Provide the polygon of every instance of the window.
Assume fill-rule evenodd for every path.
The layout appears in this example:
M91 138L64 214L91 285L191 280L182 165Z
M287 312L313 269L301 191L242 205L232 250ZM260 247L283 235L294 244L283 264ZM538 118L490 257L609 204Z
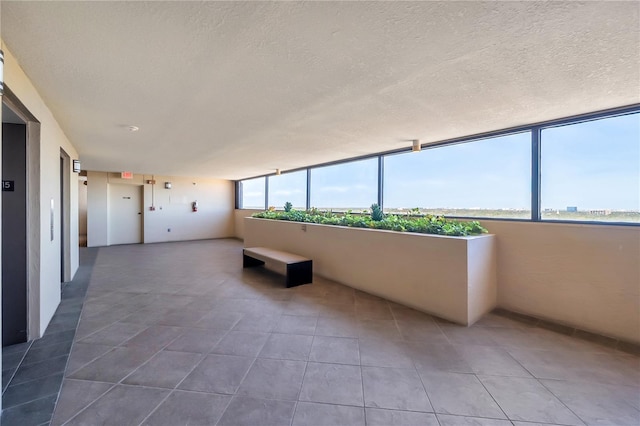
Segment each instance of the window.
M249 209L256 209L265 210L265 178L261 177L252 179L240 181L239 185L240 185L239 193L241 201L240 208Z
M399 213L418 207L422 213L439 214L447 216L518 218L528 219L531 217L531 136L530 132L503 136L422 150L416 154L412 152L386 156L384 160L384 203L385 211Z
M640 113L630 114L557 127L543 129L541 133L541 216L543 220L564 220L626 222L640 223Z
M269 177L268 202L268 206L273 206L277 209L283 209L286 202L291 202L294 208L300 210L305 210L306 206L307 170L293 172Z
M350 210L359 211L369 208L372 204L377 203L378 173L378 157L311 169L311 207L336 211L345 211Z
M446 216L594 222L640 225L640 110L628 108L605 117L603 112L524 128L519 132L428 148L417 153L407 152L383 156L383 206L386 213L403 213L418 208L421 213L440 214ZM280 210L288 200L297 209L305 209L307 196L312 207L340 212L350 210L357 212L369 209L378 199L378 154L367 158L268 177L268 205ZM238 181L239 208L264 209L267 205L265 201L266 177ZM540 132L540 161L532 157L532 129ZM532 185L532 162L540 174L540 185ZM540 197L540 211L531 212L532 200ZM539 192L532 195L532 187ZM310 194L306 193L309 184Z

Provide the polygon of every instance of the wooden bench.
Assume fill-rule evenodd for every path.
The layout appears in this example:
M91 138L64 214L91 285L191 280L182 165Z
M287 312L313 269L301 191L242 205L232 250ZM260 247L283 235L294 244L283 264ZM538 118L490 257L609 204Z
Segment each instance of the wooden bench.
M243 268L258 266L263 265L268 262L271 264L277 264L286 277L285 282L287 288L297 286L303 284L312 283L312 260L306 258L301 256L285 252L264 247L243 248Z

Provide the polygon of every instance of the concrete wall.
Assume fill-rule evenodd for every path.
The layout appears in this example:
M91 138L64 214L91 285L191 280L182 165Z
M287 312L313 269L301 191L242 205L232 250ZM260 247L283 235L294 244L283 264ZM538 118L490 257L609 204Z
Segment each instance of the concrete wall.
M29 267L40 276L40 334L44 332L60 301L60 243L59 226L55 226L54 240L50 240L50 201L54 199L54 220L57 225L60 219L60 188L59 167L61 147L73 159L78 159L78 153L69 141L49 109L4 42L1 46L5 56L4 75L4 82L41 124L40 129L40 192L37 196L39 200L40 216L40 224L32 224L40 228L40 245L33 250L40 250L40 262ZM69 233L71 251L70 256L71 276L75 275L79 264L78 237L78 178L70 169L69 173L70 189L70 214L71 218Z
M245 232L244 225L244 218L249 217L254 213L259 212L264 210L237 209L234 212L235 223L234 224L234 236L240 239L244 239Z
M624 226L535 223L492 220L482 222L497 239L497 264L498 306L503 308L600 334L640 344L640 228ZM251 215L256 210L236 210L235 236L244 239L243 218Z
M234 233L234 218L233 213L234 187L231 181L216 179L158 176L135 174L133 179L121 179L119 173L94 172L88 171L87 213L88 247L109 245L107 228L118 224L111 225L108 213L108 187L109 183L140 185L144 185L144 209L143 213L144 235L144 243L233 237ZM199 205L198 212L191 212L191 202L197 200ZM165 189L164 182L172 182L172 189ZM155 179L156 185L147 184L146 180ZM155 211L150 210L151 205L155 205Z
M497 221L484 221L484 225L498 237L498 305L504 308L601 334L634 342L640 342L640 229L636 227L597 225L583 225Z
M496 278L495 239L493 235L465 237L452 237L322 225L262 219L246 218L245 223L245 247L265 246L301 255L312 259L314 273L349 286L446 319L464 325L470 325L496 307Z

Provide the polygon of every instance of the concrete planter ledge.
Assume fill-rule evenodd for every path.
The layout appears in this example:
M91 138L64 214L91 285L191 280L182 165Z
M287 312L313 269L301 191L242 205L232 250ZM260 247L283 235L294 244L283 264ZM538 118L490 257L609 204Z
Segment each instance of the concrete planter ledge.
M455 237L303 223L245 217L244 247L263 246L298 254L312 259L314 263L314 273L324 277L418 310L464 325L470 325L497 306L496 269L496 240L494 235L488 234L465 237Z

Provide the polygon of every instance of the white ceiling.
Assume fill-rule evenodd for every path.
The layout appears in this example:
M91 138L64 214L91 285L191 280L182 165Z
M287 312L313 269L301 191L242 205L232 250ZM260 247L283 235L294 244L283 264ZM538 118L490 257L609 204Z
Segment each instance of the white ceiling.
M408 140L435 141L640 102L640 7L638 2L72 2L14 2L2 0L2 38L52 110L87 169L226 178L234 179L410 146ZM126 130L130 124L141 128L136 134Z

